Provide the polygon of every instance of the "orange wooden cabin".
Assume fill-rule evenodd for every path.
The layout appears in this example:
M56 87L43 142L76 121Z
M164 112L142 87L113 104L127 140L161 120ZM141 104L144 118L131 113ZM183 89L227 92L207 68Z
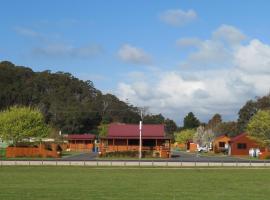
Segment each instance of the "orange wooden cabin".
M123 151L139 151L139 125L135 124L125 124L115 123L109 125L108 130L108 136L100 138L100 154L106 154L106 152ZM170 155L171 139L165 135L164 125L160 124L144 124L142 127L142 151L158 151L162 157L169 157Z
M194 152L198 151L197 148L198 147L197 143L193 142L193 140L188 140L186 143L186 150L189 152Z
M266 150L260 146L256 141L248 137L246 133L243 133L231 139L229 143L229 155L236 156L248 156L249 154L249 150L253 148L258 148L262 152Z
M213 142L213 149L215 153L226 152L228 152L229 146L229 141L232 139L229 137L225 134L226 135L222 135L215 138Z
M84 151L92 152L94 147L94 141L96 137L95 135L91 134L69 134L67 138L68 140L68 144L70 151L81 151L86 152Z

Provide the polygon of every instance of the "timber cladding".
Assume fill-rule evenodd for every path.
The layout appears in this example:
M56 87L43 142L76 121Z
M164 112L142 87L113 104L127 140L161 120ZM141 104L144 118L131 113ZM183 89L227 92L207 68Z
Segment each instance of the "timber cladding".
M50 150L45 149L44 145L40 145L39 147L7 147L6 150L6 157L8 158L25 157L49 157L56 158L60 157L60 155L56 150L56 148L53 148L50 152Z
M249 154L249 150L253 148L258 148L262 151L265 149L260 148L260 145L254 140L248 137L247 134L243 133L231 139L229 143L230 145L230 149L231 153L229 154L233 155L248 156Z

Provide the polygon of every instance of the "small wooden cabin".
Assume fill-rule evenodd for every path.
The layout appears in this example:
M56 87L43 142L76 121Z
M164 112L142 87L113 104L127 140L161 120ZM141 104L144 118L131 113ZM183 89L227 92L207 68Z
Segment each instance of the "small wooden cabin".
M229 146L229 142L231 139L228 135L224 134L226 135L221 135L215 138L213 142L213 149L215 153L219 153L221 152L225 153L228 152Z
M70 134L67 136L68 142L68 146L71 152L72 151L78 151L89 152L93 151L94 145L94 141L96 137L95 135L91 134Z
M253 148L258 148L262 153L264 150L264 148L261 148L259 144L254 140L248 137L249 136L245 133L243 133L231 139L229 143L229 155L236 156L248 156L249 154L249 150Z

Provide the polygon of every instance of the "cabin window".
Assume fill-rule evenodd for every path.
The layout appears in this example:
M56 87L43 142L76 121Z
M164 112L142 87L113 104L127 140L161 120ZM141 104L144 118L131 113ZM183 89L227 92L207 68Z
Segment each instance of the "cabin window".
M247 147L246 143L238 143L237 146L238 149L246 149Z
M219 147L221 148L225 148L225 142L219 142Z

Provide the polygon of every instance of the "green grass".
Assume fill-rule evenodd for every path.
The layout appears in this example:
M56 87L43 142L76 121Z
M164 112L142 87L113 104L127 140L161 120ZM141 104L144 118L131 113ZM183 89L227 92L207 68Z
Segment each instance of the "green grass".
M17 167L1 167L0 170L0 199L7 200L49 200L53 199L62 200L151 200L176 200L174 199L201 200L210 199L229 200L244 200L269 199L270 193L270 169L181 169L149 168L145 169L139 168L102 168L80 167Z

